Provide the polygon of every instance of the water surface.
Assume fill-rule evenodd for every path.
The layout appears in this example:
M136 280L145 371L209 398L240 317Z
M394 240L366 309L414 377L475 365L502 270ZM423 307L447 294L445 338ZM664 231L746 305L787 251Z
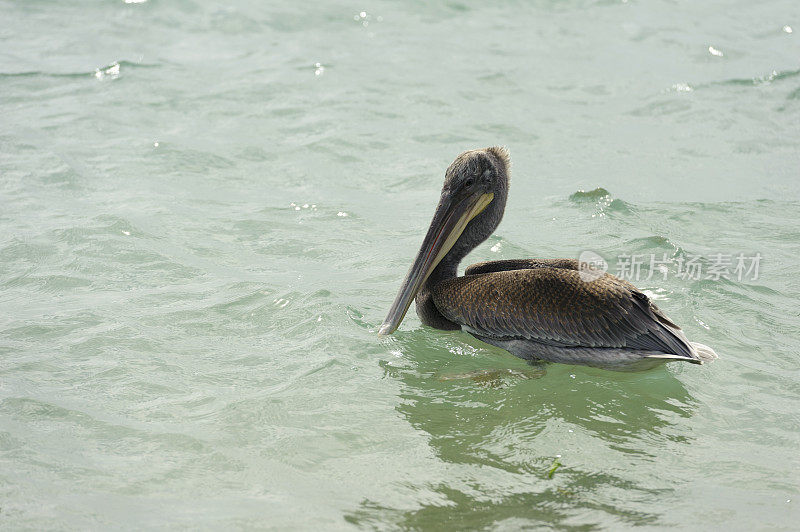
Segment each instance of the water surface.
M171 528L377 529L662 528L791 529L800 517L800 371L797 258L800 253L800 40L800 9L795 1L602 1L338 3L151 1L26 2L0 1L0 463L0 524L4 529ZM514 164L507 214L497 233L469 257L471 261L524 257L575 257L588 249L610 259L622 254L668 256L667 272L636 282L695 340L714 346L722 359L705 367L675 365L635 375L568 366L535 367L462 334L424 329L412 312L395 335L379 342L375 333L426 230L447 164L462 150L498 144L509 146ZM684 279L676 274L680 260L717 254L762 255L758 278Z

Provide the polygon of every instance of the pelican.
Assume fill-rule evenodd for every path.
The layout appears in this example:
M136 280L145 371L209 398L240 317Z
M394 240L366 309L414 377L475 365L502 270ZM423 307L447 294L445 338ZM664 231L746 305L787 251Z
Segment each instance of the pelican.
M422 323L440 330L463 330L485 343L502 348L523 359L590 366L622 371L644 370L669 361L682 361L697 364L718 357L710 347L688 341L683 331L631 283L573 259L518 259L482 262L467 267L464 276L457 276L458 265L465 256L494 232L503 217L509 189L510 155L505 147L490 147L461 153L448 168L438 205L424 240L378 333L380 337L391 334L399 327L413 299Z

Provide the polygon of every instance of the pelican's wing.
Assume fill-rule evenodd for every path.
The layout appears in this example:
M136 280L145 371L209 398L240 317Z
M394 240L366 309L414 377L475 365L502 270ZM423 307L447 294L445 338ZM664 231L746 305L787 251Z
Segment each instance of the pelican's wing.
M433 290L433 299L438 310L448 319L481 336L499 339L527 339L548 345L563 347L627 348L677 355L693 359L698 359L685 336L648 298L629 283L606 273L599 277L590 276L590 281L583 280L578 270L560 267L540 266L527 269L515 269L457 277L436 284Z

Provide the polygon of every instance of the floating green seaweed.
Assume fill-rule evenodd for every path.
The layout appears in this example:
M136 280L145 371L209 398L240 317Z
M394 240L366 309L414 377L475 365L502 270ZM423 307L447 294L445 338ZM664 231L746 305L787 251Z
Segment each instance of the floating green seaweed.
M547 479L552 479L557 469L562 465L559 459L560 458L555 458L547 474Z

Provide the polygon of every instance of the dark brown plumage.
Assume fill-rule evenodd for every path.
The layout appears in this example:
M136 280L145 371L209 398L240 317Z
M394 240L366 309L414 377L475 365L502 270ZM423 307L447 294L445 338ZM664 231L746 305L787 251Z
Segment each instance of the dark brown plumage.
M553 261L530 261L528 269L505 269L475 274L470 272L496 266L491 263L468 268L467 275L442 281L433 288L433 300L438 310L448 319L477 332L483 337L527 339L565 347L602 347L625 348L659 351L692 357L691 350L677 333L680 329L661 317L661 312L640 292L626 282L606 273L594 280L587 282L579 274L577 261L557 259ZM551 267L548 262L571 267Z

